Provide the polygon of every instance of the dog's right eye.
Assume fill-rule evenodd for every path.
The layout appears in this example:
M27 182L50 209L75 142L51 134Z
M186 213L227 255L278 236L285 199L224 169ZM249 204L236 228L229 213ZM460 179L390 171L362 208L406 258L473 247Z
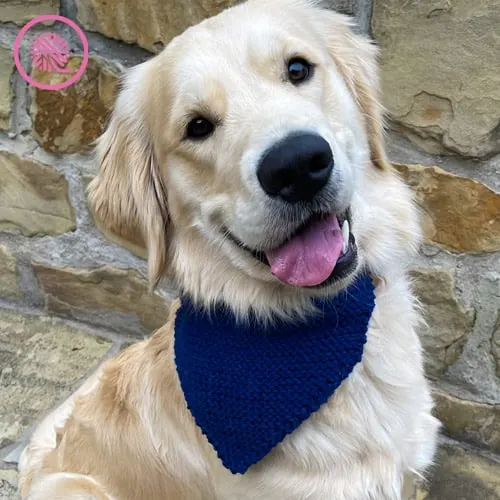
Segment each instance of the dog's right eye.
M215 126L212 122L205 118L201 117L197 117L190 121L187 127L186 134L187 138L192 139L202 139L206 138L213 133Z

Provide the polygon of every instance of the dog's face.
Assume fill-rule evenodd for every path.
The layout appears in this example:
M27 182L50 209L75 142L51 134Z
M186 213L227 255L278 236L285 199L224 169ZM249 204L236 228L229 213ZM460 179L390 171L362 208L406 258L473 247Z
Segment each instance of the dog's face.
M363 266L381 276L402 267L399 261L418 240L418 228L410 197L387 163L383 147L381 110L377 100L377 79L374 47L366 40L351 33L344 17L299 0L252 0L193 27L171 42L160 55L128 72L110 124L99 145L101 171L90 187L90 197L97 220L105 230L123 236L141 234L148 249L151 279L155 282L165 269L194 298L208 303L221 298L242 313L252 308L259 312L302 308L310 296L332 293L346 286Z

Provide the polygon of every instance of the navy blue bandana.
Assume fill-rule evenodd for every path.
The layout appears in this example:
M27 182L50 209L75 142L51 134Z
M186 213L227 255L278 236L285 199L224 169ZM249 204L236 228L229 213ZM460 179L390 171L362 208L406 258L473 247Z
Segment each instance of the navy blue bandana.
M360 276L347 290L332 298L318 300L317 305L321 312L300 323L280 322L265 326L254 320L245 324L237 323L234 315L222 306L210 313L196 306L185 296L177 313L175 328L175 356L178 374L187 405L196 422L216 451L224 466L234 473L242 473L266 456L270 451L323 404L349 375L362 357L368 325L374 306L374 287L369 276Z

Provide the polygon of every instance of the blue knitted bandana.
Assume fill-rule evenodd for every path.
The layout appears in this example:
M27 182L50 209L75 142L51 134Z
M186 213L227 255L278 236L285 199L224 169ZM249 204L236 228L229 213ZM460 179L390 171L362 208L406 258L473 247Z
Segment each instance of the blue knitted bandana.
M374 306L374 288L370 276L360 276L349 288L333 298L317 300L316 304L322 312L301 323L280 322L265 326L254 320L247 323L237 323L234 315L222 306L210 313L197 307L185 296L178 310L175 325L175 357L179 379L190 412L226 467L233 473L244 473L252 465L258 462L323 404L349 375L362 357L368 325Z

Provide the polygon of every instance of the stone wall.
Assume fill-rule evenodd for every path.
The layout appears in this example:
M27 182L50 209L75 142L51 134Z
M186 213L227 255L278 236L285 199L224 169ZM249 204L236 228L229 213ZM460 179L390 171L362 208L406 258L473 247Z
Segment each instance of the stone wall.
M355 16L360 31L371 34L381 49L382 82L389 118L389 153L397 169L414 190L422 212L426 241L414 266L415 287L425 310L429 329L422 329L428 375L434 384L438 415L445 423L445 436L434 481L407 495L433 500L456 497L466 491L473 491L462 498L500 498L495 454L500 452L500 132L500 74L498 70L500 3L496 0L477 2L466 0L324 0L327 5ZM77 333L74 338L91 360L104 353L120 334L137 338L148 334L165 320L166 302L176 295L169 283L163 283L155 295L147 294L145 259L105 239L95 227L86 205L85 188L96 171L90 154L92 144L102 131L116 95L117 79L124 68L149 58L186 27L218 11L237 0L115 0L1 0L0 5L0 302L9 311L9 325L22 324L28 345L34 335L30 321L20 319L15 310L42 315L48 338L66 338L73 327L48 318L52 315L110 332L105 340L87 346ZM81 81L59 92L38 90L28 86L14 69L12 46L20 27L33 16L57 12L80 23L89 39L91 60ZM23 429L40 415L36 407L28 412L12 413L11 418L26 420ZM0 472L0 493L11 484L12 471ZM61 76L37 74L37 78L54 83ZM8 450L23 430L9 433ZM82 50L76 49L70 64L79 65ZM84 373L68 377L65 391ZM2 425L10 425L0 420L0 460L2 456ZM57 24L53 29L69 36L69 32ZM0 356L0 382L5 374ZM81 48L77 40L71 40L72 47ZM20 347L20 337L10 345Z

